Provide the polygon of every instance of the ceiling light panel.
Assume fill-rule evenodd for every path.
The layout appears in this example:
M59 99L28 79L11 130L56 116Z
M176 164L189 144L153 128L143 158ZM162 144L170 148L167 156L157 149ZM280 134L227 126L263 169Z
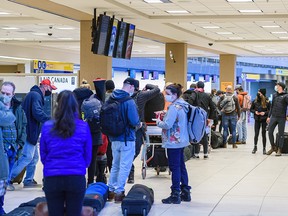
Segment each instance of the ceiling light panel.
M0 10L0 15L10 15L10 13L6 12L1 12Z
M237 11L241 12L239 13L261 13L264 11L257 9L242 9Z
M189 12L185 10L166 10L167 13L172 14L189 14Z
M172 3L168 0L142 0L145 2L151 4L157 4L168 3Z
M227 2L232 3L242 3L245 2L243 3L250 2L255 2L252 0L226 0Z

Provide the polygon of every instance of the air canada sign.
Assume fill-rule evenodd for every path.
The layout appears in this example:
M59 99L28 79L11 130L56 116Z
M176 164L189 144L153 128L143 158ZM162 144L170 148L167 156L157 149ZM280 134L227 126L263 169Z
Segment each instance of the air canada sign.
M44 79L49 79L57 88L58 89L54 92L60 92L64 90L69 90L73 91L77 86L76 87L77 81L77 75L73 76L69 75L71 76L40 76L39 79L39 83Z

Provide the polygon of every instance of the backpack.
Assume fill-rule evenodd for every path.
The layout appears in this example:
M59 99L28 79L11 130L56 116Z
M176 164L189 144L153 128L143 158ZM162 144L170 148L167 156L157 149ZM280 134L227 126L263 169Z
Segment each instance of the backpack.
M124 121L126 120L122 118L122 108L121 104L124 102L133 99L129 96L126 97L118 100L111 97L105 102L101 109L100 114L100 125L102 133L108 136L117 137L125 133L127 125L128 124Z
M251 101L251 96L247 95L242 96L244 97L243 102L242 110L245 111L251 110L250 109L252 104Z
M203 108L190 105L189 106L189 110L187 115L188 123L188 127L189 141L196 144L200 142L202 139L206 131L207 118L207 113Z
M221 101L220 106L222 107L222 111L227 114L231 113L235 110L235 106L234 95L228 95L230 96L225 95L225 98Z
M90 98L84 100L81 106L81 110L84 116L84 120L85 120L88 122L91 132L96 132L100 131L100 113L102 105L101 101L92 95Z

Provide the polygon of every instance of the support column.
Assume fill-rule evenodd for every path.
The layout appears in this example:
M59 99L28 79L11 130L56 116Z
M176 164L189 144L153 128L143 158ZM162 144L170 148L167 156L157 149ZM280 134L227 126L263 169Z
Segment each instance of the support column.
M112 78L112 58L110 57L100 55L96 55L91 52L91 31L92 21L88 21L84 20L85 21L81 21L80 25L80 66L79 83L81 83L82 79L86 79L92 87L93 85L94 87L93 80L97 78L110 79Z
M220 81L220 89L224 92L227 85L232 85L232 88L234 88L236 83L236 55L228 54L221 54L220 57L220 75L219 73Z
M187 44L183 43L166 43L165 48L165 82L168 82L179 83L183 86L186 91L187 87Z

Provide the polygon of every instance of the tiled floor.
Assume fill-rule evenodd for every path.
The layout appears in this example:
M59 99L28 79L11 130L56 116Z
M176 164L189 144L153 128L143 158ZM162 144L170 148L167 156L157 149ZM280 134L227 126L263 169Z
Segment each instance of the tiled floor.
M258 147L258 152L254 155L251 154L253 146L253 127L251 123L248 127L248 141L246 145L238 145L238 149L233 149L230 144L227 149L214 149L209 156L209 160L204 160L202 154L200 159L191 159L186 163L192 188L192 202L178 205L165 205L161 203L161 199L167 197L170 192L169 188L171 183L168 172L161 173L158 177L153 169L147 169L147 176L144 181L141 177L141 161L136 159L136 163L139 171L136 176L136 183L145 184L154 189L155 197L155 202L149 214L151 216L157 216L161 215L170 216L179 215L183 216L187 215L205 216L209 215L214 216L238 216L243 215L252 216L256 215L267 216L288 216L288 154L281 157L275 157L275 153L270 156L262 155L262 145L261 138ZM8 212L16 207L21 203L32 199L38 196L44 195L41 189L23 189L21 185L17 186L17 190L12 192L8 191L5 200L5 209ZM121 215L121 204L107 203L104 209L101 211L100 216ZM41 182L41 166L40 162L37 171L36 181ZM130 189L131 185L127 185L126 192ZM270 145L268 140L268 150Z

